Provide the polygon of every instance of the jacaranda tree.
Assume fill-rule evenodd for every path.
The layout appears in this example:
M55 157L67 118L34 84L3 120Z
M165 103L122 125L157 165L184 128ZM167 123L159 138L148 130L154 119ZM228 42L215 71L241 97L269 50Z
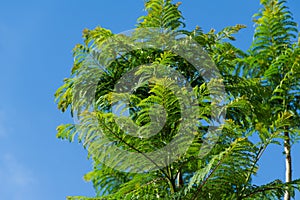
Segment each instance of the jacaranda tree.
M182 13L178 9L180 3L175 4L170 0L150 0L145 3L147 15L139 18L136 29L119 34L115 34L104 28L98 27L93 30L84 29L83 33L84 43L76 45L74 49L74 64L70 77L65 79L63 84L55 94L58 107L62 112L69 111L77 123L58 125L58 138L81 142L87 150L89 158L93 160L93 169L83 177L93 183L98 197L67 197L71 199L243 199L279 199L285 196L286 200L294 196L294 191L300 187L300 179L291 179L291 144L296 142L299 135L299 63L299 41L295 43L296 35L296 25L284 1L272 0L262 0L262 9L255 18L256 28L253 44L246 53L232 45L233 35L246 26L240 25L225 27L221 32L210 31L206 34L198 27L191 31L185 29ZM258 161L269 144L280 144L282 138L287 160L287 178L285 182L278 179L260 186L254 185L251 180L258 170ZM260 141L250 141L252 135L259 135Z

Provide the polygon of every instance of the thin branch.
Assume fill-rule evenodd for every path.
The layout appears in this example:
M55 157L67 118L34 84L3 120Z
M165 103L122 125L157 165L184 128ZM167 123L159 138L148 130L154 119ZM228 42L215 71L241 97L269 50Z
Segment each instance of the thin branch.
M225 159L228 154L222 158L211 172L202 183L197 189L197 190L193 198L191 199L193 200L197 199L198 195L200 192L202 188L206 183L208 180L217 169L221 164L224 159Z
M271 190L282 189L279 187L271 187L269 188L265 188L256 190L242 197L243 198L251 197L252 196L258 193L265 193L263 192Z
M156 162L146 154L125 141L120 137L116 134L115 134L113 130L112 130L108 127L107 127L105 123L102 123L104 127L108 129L117 139L126 145L130 148L139 153L142 155L156 166L163 175L165 175L168 180L171 181L171 179L165 171L160 168Z

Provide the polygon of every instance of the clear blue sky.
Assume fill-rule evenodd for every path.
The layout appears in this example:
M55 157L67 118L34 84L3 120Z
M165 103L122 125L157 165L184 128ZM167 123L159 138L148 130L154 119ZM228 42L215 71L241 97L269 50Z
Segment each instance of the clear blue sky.
M69 114L61 114L56 108L53 96L54 92L62 83L63 78L69 75L73 60L71 50L75 44L82 42L81 33L84 28L93 28L99 25L112 30L117 33L134 28L137 18L143 14L143 0L126 1L122 0L115 1L93 0L80 1L60 0L36 0L18 1L1 1L0 12L0 89L1 93L0 104L0 200L63 200L68 195L81 195L94 196L94 191L91 184L83 181L82 176L91 169L91 164L86 158L86 153L81 145L56 139L56 126L62 123L71 122ZM253 27L251 16L259 9L259 0L242 1L238 0L214 1L195 1L184 1L181 7L186 20L187 28L191 29L197 25L207 31L211 28L218 30L229 25L244 24L249 27L240 33L235 44L244 49L250 45L252 39ZM275 178L284 178L284 173L282 149L272 146L263 157L258 177L254 179L257 184L265 183ZM300 146L298 143L293 150L294 177L300 177ZM290 6L296 20L300 24L300 1L291 0Z

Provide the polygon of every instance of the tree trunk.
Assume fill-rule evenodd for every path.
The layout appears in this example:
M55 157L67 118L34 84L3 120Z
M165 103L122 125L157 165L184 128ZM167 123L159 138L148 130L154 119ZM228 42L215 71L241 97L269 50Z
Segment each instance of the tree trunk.
M285 161L285 168L286 166L285 172L285 176L286 182L291 182L292 180L292 165L291 150L290 137L288 132L285 132L284 135L286 137L284 143ZM284 196L284 200L289 200L291 199L291 195L290 192L286 191Z
M183 186L183 179L182 174L180 169L177 174L177 186L178 188L182 188Z

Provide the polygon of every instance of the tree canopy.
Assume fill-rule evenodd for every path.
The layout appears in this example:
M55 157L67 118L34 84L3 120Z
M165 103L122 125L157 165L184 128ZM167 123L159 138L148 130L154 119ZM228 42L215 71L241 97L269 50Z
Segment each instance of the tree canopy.
M199 26L192 30L186 30L182 14L179 9L180 3L173 4L171 0L150 0L145 2L146 16L139 17L136 29L116 35L103 27L83 31L84 44L77 44L73 50L74 62L70 77L66 78L63 85L58 89L55 95L58 108L64 112L69 111L77 123L60 125L57 129L57 137L71 142L78 141L87 149L89 158L93 160L93 170L85 175L85 180L93 182L98 197L68 197L68 199L241 199L281 199L284 195L286 200L290 199L300 187L300 179L291 179L291 147L299 140L300 60L300 42L297 26L284 0L261 0L262 8L254 17L255 31L252 45L246 52L234 46L231 41L235 40L234 35L246 26L240 24L224 28L219 33L212 29L206 34ZM287 172L285 181L278 179L260 186L255 185L252 180L258 169L258 162L267 147L271 145L282 145L285 151ZM260 137L259 142L252 139L254 134Z

